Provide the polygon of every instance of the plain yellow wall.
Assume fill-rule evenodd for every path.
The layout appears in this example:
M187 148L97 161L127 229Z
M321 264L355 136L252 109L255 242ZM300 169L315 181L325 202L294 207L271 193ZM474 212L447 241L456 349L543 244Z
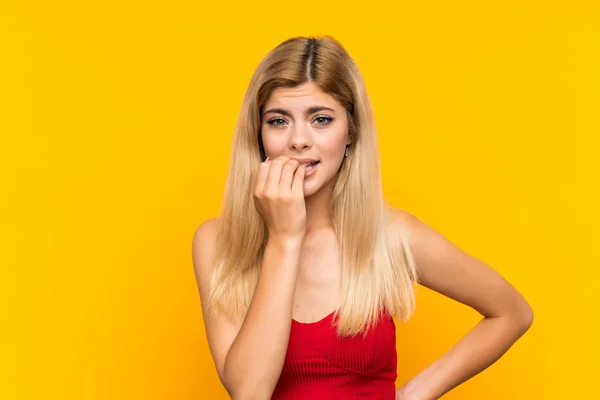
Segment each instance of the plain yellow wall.
M342 0L313 3L269 1L235 5L219 1L208 7L193 1L148 2L115 0L95 3L56 1L4 2L0 7L0 57L1 205L0 244L2 320L0 399L88 399L225 399L208 352L191 261L191 237L197 224L217 214L226 176L232 132L242 97L254 68L272 47L291 36L330 34L343 43L361 68L374 106L379 133L385 194L392 205L411 211L467 251L492 265L523 293L535 309L535 325L498 363L444 397L450 399L598 399L598 271L600 87L600 8L597 2L512 1L508 2L445 1L351 4ZM399 386L440 355L479 320L476 312L420 287L417 314L408 324L398 326Z

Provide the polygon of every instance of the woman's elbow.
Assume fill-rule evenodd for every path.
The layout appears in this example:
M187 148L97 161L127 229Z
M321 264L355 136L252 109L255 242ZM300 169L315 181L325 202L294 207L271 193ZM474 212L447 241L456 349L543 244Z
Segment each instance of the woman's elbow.
M246 376L236 380L226 379L224 375L221 379L221 382L223 386L232 400L267 400L271 399L272 391L264 387L257 382L253 382Z
M271 394L263 393L255 388L239 386L234 390L228 390L228 394L232 400L267 400L271 399Z
M525 299L521 297L521 298L514 310L511 314L512 314L516 327L519 331L521 335L525 333L532 326L534 318L534 314L533 309L529 303Z

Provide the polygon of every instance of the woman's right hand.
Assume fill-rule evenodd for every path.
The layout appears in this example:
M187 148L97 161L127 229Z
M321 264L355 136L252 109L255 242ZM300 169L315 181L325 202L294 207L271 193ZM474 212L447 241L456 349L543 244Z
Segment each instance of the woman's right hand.
M284 240L301 240L304 236L306 229L306 211L303 188L305 172L305 167L296 160L285 156L281 156L272 160L268 159L260 164L256 179L254 193L254 202L258 212L265 220L270 237L274 237Z

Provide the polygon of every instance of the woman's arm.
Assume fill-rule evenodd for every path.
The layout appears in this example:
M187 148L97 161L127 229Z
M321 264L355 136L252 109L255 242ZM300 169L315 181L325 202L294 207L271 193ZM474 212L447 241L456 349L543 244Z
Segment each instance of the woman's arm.
M269 239L264 254L260 277L248 311L243 323L239 326L222 316L208 319L206 309L209 276L212 256L211 251L216 229L216 220L209 220L198 227L193 238L193 260L203 309L205 328L210 349L219 377L232 399L270 399L281 372L287 349L291 324L293 302L300 250L300 243L291 240L283 241Z
M500 358L531 326L533 319L532 309L519 292L491 267L461 250L436 231L405 211L398 211L400 222L407 235L418 268L420 284L473 308L485 317L453 347L439 359L422 371L397 391L397 400L425 400L436 399L483 370Z

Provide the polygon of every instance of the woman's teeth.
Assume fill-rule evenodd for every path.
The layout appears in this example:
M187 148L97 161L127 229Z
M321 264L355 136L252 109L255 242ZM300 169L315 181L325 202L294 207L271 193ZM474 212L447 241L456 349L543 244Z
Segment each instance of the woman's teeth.
M316 162L314 163L304 164L306 168L305 172L307 172L311 171L313 167L318 163Z

